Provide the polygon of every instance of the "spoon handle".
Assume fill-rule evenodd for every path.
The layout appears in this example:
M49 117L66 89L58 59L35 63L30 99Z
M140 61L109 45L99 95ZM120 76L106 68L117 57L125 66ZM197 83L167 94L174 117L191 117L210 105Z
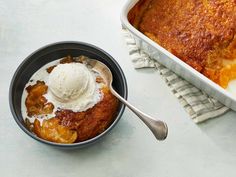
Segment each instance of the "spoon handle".
M168 133L168 129L167 124L159 120L156 120L150 116L144 113L132 105L122 97L112 88L110 89L113 95L115 96L131 110L147 125L152 132L156 138L158 140L162 140L166 139Z

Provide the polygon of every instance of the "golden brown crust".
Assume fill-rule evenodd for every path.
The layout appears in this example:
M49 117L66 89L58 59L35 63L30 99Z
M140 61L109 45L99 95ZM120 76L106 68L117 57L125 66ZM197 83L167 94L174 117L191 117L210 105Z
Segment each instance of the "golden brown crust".
M59 124L60 120L57 118L50 118L52 119L45 120L41 123L43 124L41 126L40 123L38 119L35 119L34 124L34 132L37 136L46 140L54 142L59 143L69 144L75 142L77 138L77 133L75 130L71 130L68 128Z
M101 91L103 94L103 99L93 107L83 112L74 112L70 110L56 110L56 116L47 120L44 120L41 126L39 120L35 119L33 126L33 132L39 137L49 141L60 143L68 143L79 142L87 140L96 136L104 131L112 122L117 111L119 103L117 99L110 91L108 87L104 86ZM39 81L34 85L27 87L28 95L26 102L26 106L29 114L36 115L40 115L50 113L52 113L54 107L50 108L50 111L46 112L43 108L47 105L52 103L47 103L47 100L42 96L47 92L47 87L44 82ZM44 98L42 103L36 100L42 100L40 98ZM27 120L26 123L27 126Z
M43 95L47 92L48 88L43 81L37 81L37 83L33 85L29 85L26 89L28 93L27 98L26 96L25 104L27 109L27 113L29 117L31 117L35 115L45 114L49 114L53 112L54 106L52 103L48 102L47 101L47 100Z
M72 130L76 130L78 136L76 142L77 140L77 142L86 140L92 138L101 133L111 124L116 113L118 106L118 101L115 97L109 90L106 86L102 89L103 95L103 99L92 108L84 112L80 112L76 113L72 111L68 110L61 110L56 112L56 117L60 119L60 124Z
M145 10L141 17L137 16L136 23L139 30L168 50L198 71L202 73L217 83L221 85L220 80L220 70L225 66L223 60L232 60L236 59L236 39L235 35L236 31L236 0L152 0L147 7L143 7ZM137 7L134 7L130 12L129 16L135 16L137 13Z
M143 17L143 15L147 9L149 5L152 1L153 0L139 0L131 10L129 11L128 16L128 20L134 27L138 28L139 25L142 17Z

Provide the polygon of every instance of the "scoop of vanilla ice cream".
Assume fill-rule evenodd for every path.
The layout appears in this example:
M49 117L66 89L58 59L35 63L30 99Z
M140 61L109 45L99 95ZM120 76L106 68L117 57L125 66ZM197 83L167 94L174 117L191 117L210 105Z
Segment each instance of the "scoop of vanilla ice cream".
M60 64L55 67L49 75L48 81L49 95L48 99L53 102L61 108L68 109L75 111L83 111L91 107L97 103L100 99L98 87L97 89L96 84L95 77L92 73L84 64L78 63L69 63L65 64Z
M89 82L90 78L91 79L89 70L82 64L78 63L69 63L67 64L60 64L54 68L50 75L49 76L48 85L50 90L53 94L59 101L66 102L71 101L77 98L82 95L87 91L87 87L91 87L95 88L93 82Z

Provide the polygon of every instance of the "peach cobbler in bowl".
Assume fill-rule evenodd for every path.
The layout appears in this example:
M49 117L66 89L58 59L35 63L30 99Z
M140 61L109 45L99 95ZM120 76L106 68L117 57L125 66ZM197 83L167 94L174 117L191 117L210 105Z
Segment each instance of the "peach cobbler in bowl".
M90 45L82 43L56 43L41 49L26 59L16 72L11 83L10 94L10 104L12 112L16 121L24 131L32 137L44 143L65 147L80 147L94 142L108 132L116 124L124 110L124 105L120 103L116 97L112 95L101 75L92 69L86 61L89 57L96 58L110 67L114 76L114 86L123 97L127 97L127 88L125 79L122 71L118 64L107 54L102 50ZM29 74L30 69L34 71ZM65 56L66 52L70 55ZM49 59L51 57L54 59Z

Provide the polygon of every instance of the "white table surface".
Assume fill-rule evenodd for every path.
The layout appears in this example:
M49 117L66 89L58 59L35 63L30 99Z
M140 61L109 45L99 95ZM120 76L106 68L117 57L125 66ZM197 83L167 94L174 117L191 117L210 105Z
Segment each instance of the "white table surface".
M156 71L151 69L139 70L133 69L122 35L119 14L126 0L90 0L86 1L78 0L0 0L0 131L0 177L41 177L45 176L56 177L93 177L102 177L106 176L119 177L201 177L210 176L219 177L223 176L232 177L236 175L236 113L231 111L222 116L198 125L192 121ZM32 52L46 44L65 40L83 41L94 44L102 48L112 55L119 63L123 69L128 82L129 92L129 101L144 111L167 122L169 127L169 135L165 142L157 142L151 133L135 115L126 109L122 118L115 128L104 139L90 147L78 150L67 151L56 149L33 140L22 131L15 122L9 108L8 99L9 84L15 70L22 60Z

